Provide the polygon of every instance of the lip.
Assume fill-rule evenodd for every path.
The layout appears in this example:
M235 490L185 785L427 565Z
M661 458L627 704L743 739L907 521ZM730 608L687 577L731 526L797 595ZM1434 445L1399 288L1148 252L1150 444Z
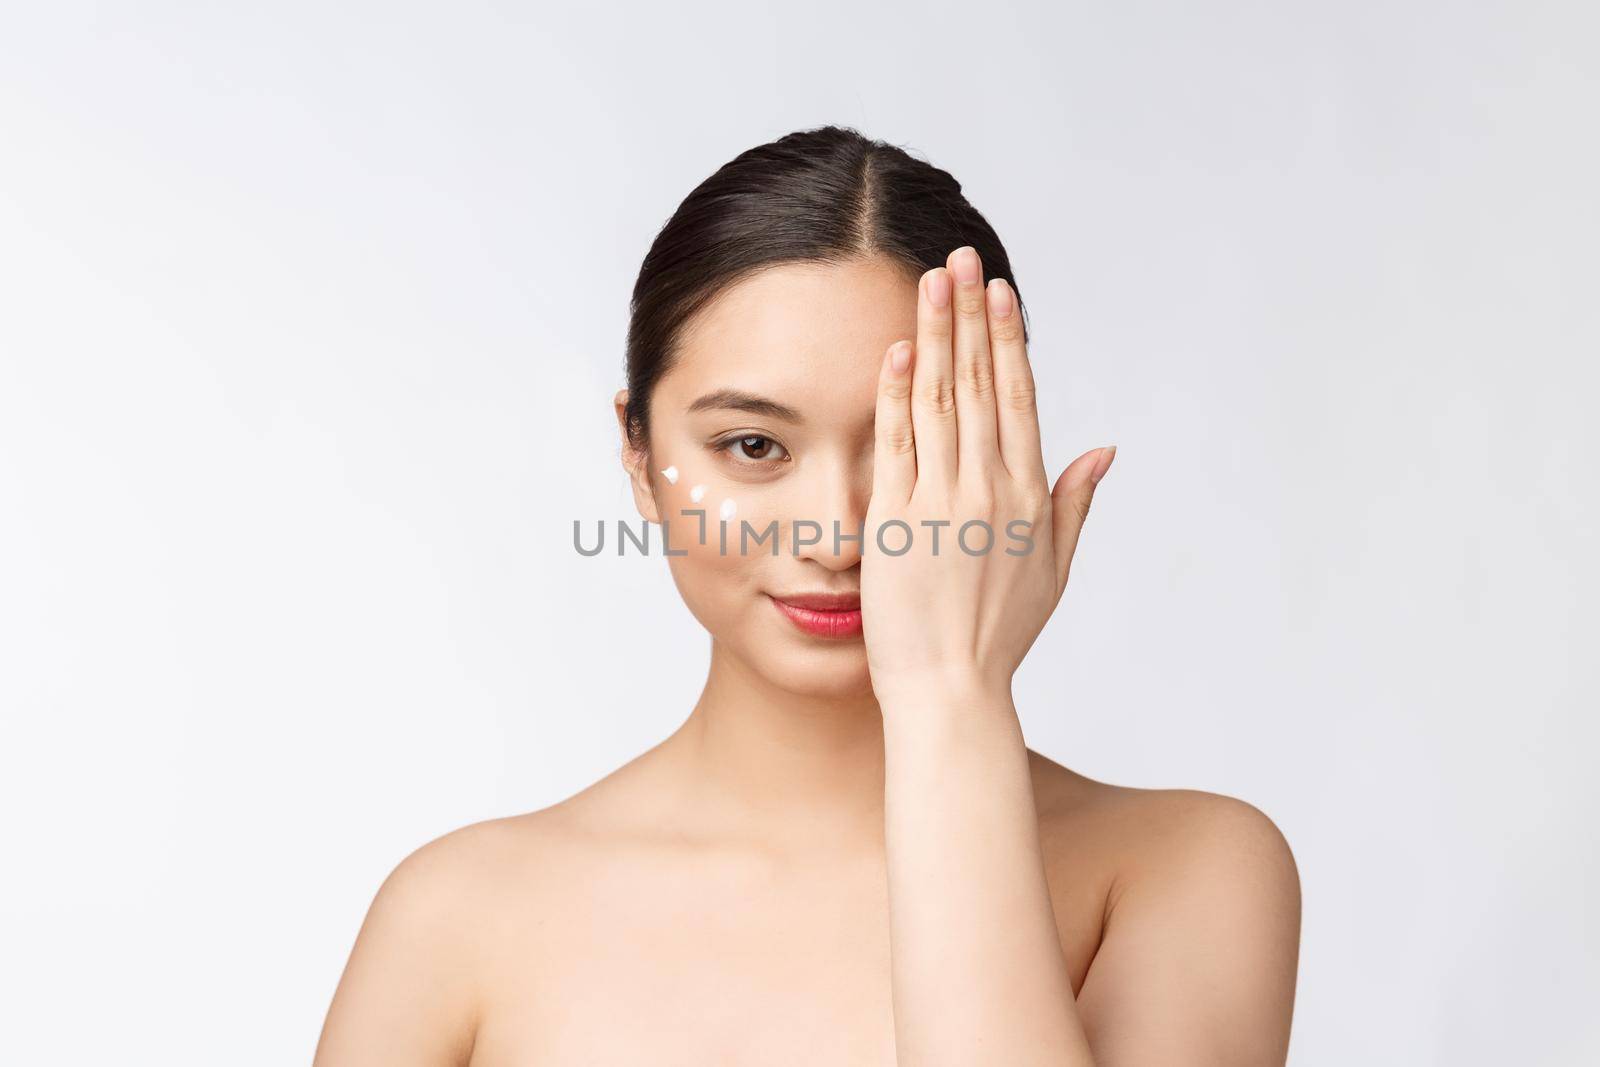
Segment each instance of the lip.
M862 617L859 594L797 594L780 596L769 594L769 598L786 617L799 629L814 636L845 639L862 633Z

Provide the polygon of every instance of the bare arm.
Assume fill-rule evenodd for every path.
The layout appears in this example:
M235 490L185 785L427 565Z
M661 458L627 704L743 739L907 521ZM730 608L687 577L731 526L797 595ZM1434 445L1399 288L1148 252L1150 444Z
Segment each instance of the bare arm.
M1043 466L1033 380L1015 295L1002 279L985 288L975 253L961 248L920 280L916 345L891 345L880 372L872 498L867 511L861 581L865 650L884 721L892 977L898 1059L902 1067L1178 1065L1281 1066L1285 1057L1298 933L1299 898L1293 863L1274 827L1248 806L1209 805L1141 856L1118 890L1105 937L1077 1004L1061 952L1045 872L1027 752L1011 698L1011 677L1063 595L1082 524L1115 449L1085 452L1050 486ZM946 550L904 536L942 523L957 532L979 524L1012 537L1017 527L1031 534L1027 549ZM904 528L887 543L878 536L891 522Z
M475 1023L470 913L469 847L465 828L424 845L404 859L384 881L370 907L333 998L315 1055L313 1067L463 1067L470 1059Z
M1291 850L1274 824L1256 808L1232 798L1185 791L1162 803L1162 812L1141 830L1154 840L1113 895L1100 948L1083 983L1078 1004L1100 1067L1129 1067L1153 1063L1211 1067L1279 1067L1286 1062L1295 992L1301 912L1299 879Z
M884 720L892 979L898 1061L905 1067L987 1064L1087 1067L1093 1062L1060 949L1046 881L1027 752L1010 695L1012 675L1060 599L1094 485L1110 466L1113 449L1096 449L1078 458L1051 489L1043 465L1032 379L1016 296L1002 279L985 291L975 251L964 247L919 280L917 342L891 345L881 368L875 422L873 493L867 510L861 581L864 636L869 668ZM961 538L978 525L1027 539L1026 549L1005 542L976 552ZM924 535L920 541L880 536L892 523ZM953 532L942 553L927 532L943 524Z
M937 692L906 692L883 701L886 753L886 826L897 1061L904 1067L987 1064L1087 1067L1095 1063L1074 1003L1069 972L1060 950L1041 849L1027 751L1010 697L956 686Z
M896 694L883 704L886 748L886 807L893 983L898 1060L904 1067L980 1063L1074 1067L1281 1067L1286 1061L1296 979L1300 916L1299 882L1293 858L1278 829L1259 810L1234 799L1202 793L1178 793L1137 831L1149 839L1114 892L1103 940L1075 1002L1045 878L1027 751L1010 698L952 684L935 691Z

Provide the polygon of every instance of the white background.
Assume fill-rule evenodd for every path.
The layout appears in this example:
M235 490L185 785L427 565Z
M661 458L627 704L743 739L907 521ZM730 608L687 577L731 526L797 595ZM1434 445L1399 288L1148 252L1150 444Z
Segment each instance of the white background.
M1246 798L1274 817L1298 854L1306 907L1292 1064L1583 1064L1600 1058L1595 782L1597 252L1597 14L1585 3L1110 4L664 5L542 12L527 4L6 4L0 28L0 803L4 813L4 1059L18 1063L305 1064L370 896L405 853L458 825L555 803L666 736L698 696L708 647L659 558L579 558L570 545L573 518L635 518L619 466L610 396L621 384L627 298L648 242L687 191L731 156L794 129L836 122L908 147L955 174L1007 243L1029 313L1052 473L1088 447L1117 442L1065 599L1017 680L1030 745L1102 781L1209 789Z

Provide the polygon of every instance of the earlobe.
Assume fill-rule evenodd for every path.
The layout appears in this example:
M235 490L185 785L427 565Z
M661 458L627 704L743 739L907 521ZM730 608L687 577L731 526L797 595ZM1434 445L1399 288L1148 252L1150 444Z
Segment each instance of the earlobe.
M650 522L656 523L660 522L652 481L649 474L649 457L647 453L643 453L624 443L622 456L624 468L627 472L632 489L636 507L643 518Z
M621 460L632 490L636 507L642 517L649 522L660 523L659 510L656 504L653 485L649 473L649 452L635 446L628 432L626 412L628 390L624 388L614 395L614 406L621 443Z

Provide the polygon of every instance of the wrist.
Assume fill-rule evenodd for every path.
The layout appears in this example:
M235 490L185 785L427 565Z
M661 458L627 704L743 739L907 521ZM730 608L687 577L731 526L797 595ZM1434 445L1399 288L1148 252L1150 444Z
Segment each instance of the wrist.
M879 699L885 745L890 764L901 767L921 765L928 760L945 770L965 760L979 759L996 768L1001 753L1025 752L1025 737L1008 685L1001 688L980 679L944 676L942 685L912 684L886 686Z
M904 675L874 675L871 684L885 718L901 715L923 716L945 710L958 714L991 713L997 709L1014 712L1010 680L991 677L971 666L921 671Z

